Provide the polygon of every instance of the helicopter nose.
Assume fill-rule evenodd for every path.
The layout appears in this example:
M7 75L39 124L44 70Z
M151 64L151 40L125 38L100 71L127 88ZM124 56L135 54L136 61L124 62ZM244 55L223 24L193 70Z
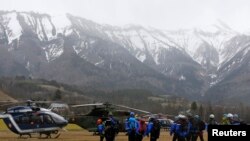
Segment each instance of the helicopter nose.
M68 122L69 121L65 120L61 122L58 124L58 125L63 128L63 127L67 126Z
M63 127L67 126L68 122L66 119L63 123Z

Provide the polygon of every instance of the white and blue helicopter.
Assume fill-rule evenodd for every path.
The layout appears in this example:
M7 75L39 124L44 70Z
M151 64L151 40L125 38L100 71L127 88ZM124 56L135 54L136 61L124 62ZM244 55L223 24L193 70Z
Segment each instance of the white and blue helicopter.
M51 109L47 109L35 106L32 102L33 101L27 101L27 106L16 106L9 108L6 109L6 111L0 114L0 119L4 119L3 120L6 125L12 132L20 135L20 137L28 135L31 139L31 133L36 133L40 134L40 138L41 138L43 134L47 136L44 138L52 138L52 134L54 138L58 138L60 135L59 131L68 124L68 121L63 117L53 112L52 111Z

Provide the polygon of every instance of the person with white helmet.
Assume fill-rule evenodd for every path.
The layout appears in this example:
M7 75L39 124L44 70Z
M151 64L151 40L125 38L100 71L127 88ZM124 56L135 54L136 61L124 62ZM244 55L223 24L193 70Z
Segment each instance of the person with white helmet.
M228 113L227 117L229 122L229 125L233 125L234 120L233 119L233 114L232 113Z
M178 116L179 120L178 125L177 123L175 129L175 133L177 136L177 140L180 141L186 141L188 137L189 133L189 126L187 117L184 115L180 115Z
M209 116L208 125L218 125L218 123L216 122L214 114L210 114Z
M224 114L224 115L222 119L222 124L225 125L233 125L234 123L234 115L231 113L227 113L229 114Z

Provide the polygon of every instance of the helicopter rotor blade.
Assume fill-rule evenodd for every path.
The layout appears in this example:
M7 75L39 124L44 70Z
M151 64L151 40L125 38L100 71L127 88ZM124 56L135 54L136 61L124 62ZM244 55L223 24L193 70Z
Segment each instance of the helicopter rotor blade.
M71 107L75 108L79 107L83 107L94 106L100 106L104 104L102 103L95 103L93 104L86 104L72 105Z
M118 107L119 107L128 109L140 112L147 114L151 114L152 113L144 110L143 110L130 107L122 105L111 104Z
M30 101L33 103L44 104L57 103L62 103L58 101Z
M12 105L23 103L24 102L16 101L0 101L0 103L4 103L0 105L0 107L2 107Z
M0 103L0 107L6 106L19 104L26 103L42 104L48 104L56 102L54 101L41 101L27 100L21 100L17 101L0 101L1 105ZM57 101L55 101L58 103L61 103Z

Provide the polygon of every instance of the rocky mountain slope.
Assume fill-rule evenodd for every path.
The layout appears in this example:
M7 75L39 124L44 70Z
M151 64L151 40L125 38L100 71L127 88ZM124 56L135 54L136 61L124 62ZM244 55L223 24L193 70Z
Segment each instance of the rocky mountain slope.
M147 89L159 94L165 94L183 96L192 99L202 99L204 96L212 99L220 95L223 100L230 92L226 90L222 94L220 93L221 85L238 82L246 84L248 80L246 77L249 69L248 60L249 36L235 31L219 20L217 24L206 28L174 31L161 30L153 28L147 28L136 25L129 25L125 27L119 27L108 25L102 25L83 18L74 16L69 14L57 17L53 17L49 15L30 12L2 11L0 14L0 47L1 51L0 62L1 69L0 76L17 75L24 75L36 78L43 78L81 86L83 88L107 90L136 88L141 89ZM249 96L246 92L245 88L241 84L244 97ZM238 97L238 94L233 94L233 98ZM242 77L247 81L240 81Z

